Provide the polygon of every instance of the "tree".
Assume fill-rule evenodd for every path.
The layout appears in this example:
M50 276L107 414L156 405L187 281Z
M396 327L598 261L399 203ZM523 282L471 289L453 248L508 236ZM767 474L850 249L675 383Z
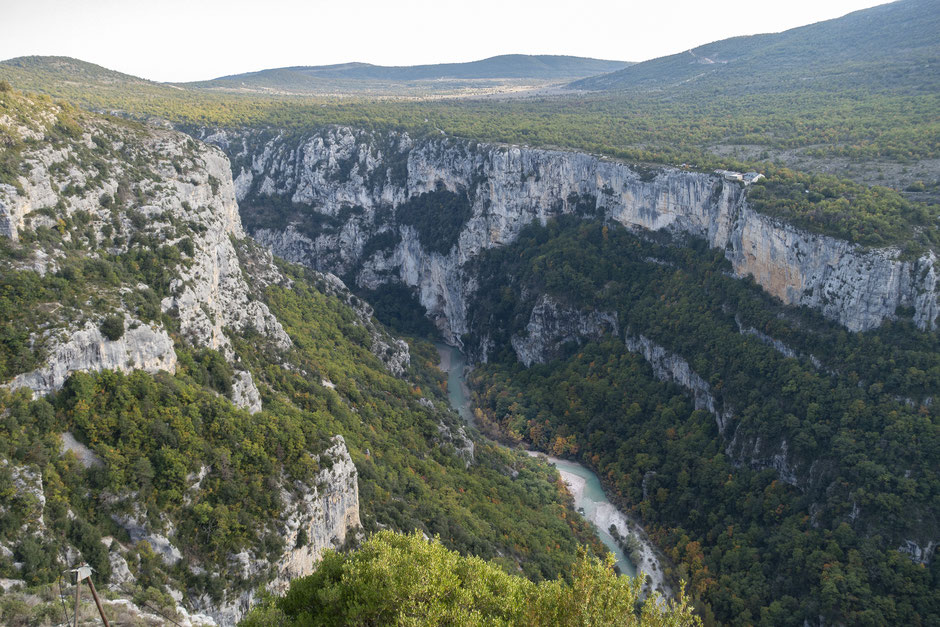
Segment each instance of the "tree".
M123 315L111 315L106 317L105 317L100 326L101 333L110 341L115 341L121 338L125 332Z
M359 550L347 555L328 551L314 574L294 581L285 597L268 599L241 623L249 627L273 624L292 625L585 625L607 625L676 627L702 624L693 612L683 592L676 601L665 603L656 593L641 602L641 580L616 575L612 554L604 562L583 552L575 566L571 584L563 580L546 581L539 584L505 572L496 565L476 557L465 557L444 547L437 539L428 541L420 534L402 535L384 531L372 536Z

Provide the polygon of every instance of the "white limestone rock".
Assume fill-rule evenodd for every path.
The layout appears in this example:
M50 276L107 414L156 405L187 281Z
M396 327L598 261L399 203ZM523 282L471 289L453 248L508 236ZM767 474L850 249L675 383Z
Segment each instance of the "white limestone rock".
M583 312L573 308L564 306L548 295L542 295L534 306L524 335L514 335L510 341L519 361L528 367L534 363L545 363L558 355L562 346L569 342L581 343L586 339L597 339L606 334L619 335L618 317L616 313L591 311Z
M103 461L92 450L82 443L77 440L71 432L68 431L61 433L62 443L61 451L63 455L69 452L73 452L82 465L87 468L103 466Z
M172 526L167 530L165 534L154 531L148 521L145 513L137 502L134 502L134 506L131 512L118 515L114 513L111 517L113 521L126 530L132 543L147 542L156 554L168 565L174 565L182 559L182 553L173 543L169 536L172 536Z
M235 373L232 384L232 400L234 404L242 408L246 409L251 413L256 413L262 411L262 404L260 394L254 383L251 373L247 371L241 370Z
M18 242L21 232L43 226L59 229L64 243L81 237L81 248L90 259L100 255L96 247L107 241L109 254L126 253L137 234L154 239L158 245L174 245L187 238L193 247L175 267L169 295L161 302L163 310L178 319L182 337L194 346L221 350L231 362L236 362L227 333L256 329L281 351L293 346L289 337L261 299L261 290L249 284L235 245L246 237L239 216L230 163L220 149L160 126L143 130L89 116L82 121L83 135L52 147L40 140L24 149L18 187L0 184L0 235ZM31 341L49 354L47 362L35 371L19 374L8 386L30 388L41 395L59 389L71 372L108 369L174 372L177 361L172 339L160 325L139 323L122 303L133 291L150 289L146 285L124 286L100 297L113 296L126 319L124 337L112 342L103 338L93 322L97 314L69 309L56 314L42 329L33 330ZM10 269L34 269L41 273L55 268L63 246L41 240L29 244L26 261L9 261ZM36 103L38 119L24 121L20 134L31 133L41 140L59 113L58 105ZM250 256L259 282L283 281L269 253ZM241 382L239 399L256 408L251 382ZM88 159L88 149L96 151L95 159ZM68 226L70 218L81 227Z
M268 587L279 594L285 592L291 580L312 573L324 550L341 547L360 527L357 471L350 457L343 437L338 435L332 439L333 444L320 457L321 465L329 465L318 474L316 486L295 485L299 496L290 495L287 491L282 495L288 504L282 515L284 519L283 536L287 550L276 563L277 577Z
M928 541L921 544L914 540L906 539L903 544L898 550L909 555L913 562L921 564L929 565L933 559L937 545L935 540Z
M177 359L173 341L162 327L155 324L146 324L133 320L121 338L112 341L104 337L97 325L89 321L82 327L71 332L64 341L60 341L57 335L53 336L51 349L45 365L33 371L16 376L6 385L12 389L26 387L41 395L50 393L61 388L70 374L77 371L98 371L109 369L127 372L137 369L153 372L162 371L175 372Z
M485 249L510 243L528 223L575 212L579 204L595 216L615 220L627 226L696 236L725 251L737 277L752 276L763 288L786 303L813 307L853 331L869 330L894 317L898 306L914 308L914 320L922 329L936 329L938 287L935 257L931 252L915 260L901 260L896 249L869 250L834 238L810 233L750 209L745 197L745 186L712 173L698 173L666 167L643 171L622 163L582 153L482 144L449 139L428 139L415 142L404 133L379 134L342 127L323 130L299 142L280 136L262 142L250 134L242 137L241 198L263 200L265 196L283 195L317 213L343 219L337 227L322 228L316 236L301 235L297 228L261 229L253 235L285 258L340 275L358 269L357 283L368 288L395 281L412 287L431 318L437 322L448 342L456 345L466 330L467 300L476 287L463 265ZM457 246L445 255L424 250L410 228L397 223L395 209L409 199L440 186L452 191L465 190L473 201L472 214L460 232ZM361 257L371 236L391 229L402 237L395 249Z

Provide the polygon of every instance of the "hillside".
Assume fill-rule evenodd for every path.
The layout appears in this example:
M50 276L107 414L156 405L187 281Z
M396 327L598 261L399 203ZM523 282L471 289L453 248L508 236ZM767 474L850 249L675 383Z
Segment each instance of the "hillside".
M184 84L189 87L239 90L262 89L297 93L318 92L328 89L356 89L357 83L361 85L451 80L470 81L509 79L524 79L544 81L556 81L605 73L621 69L630 63L578 57L550 55L502 55L472 62L408 66L381 66L363 63L352 63L324 66L301 66L272 69L217 78L213 80Z
M95 582L108 597L107 608L125 618L153 610L178 622L234 624L254 602L259 587L282 592L292 578L311 573L322 552L382 528L437 534L448 547L493 559L536 580L566 571L591 533L570 508L552 469L526 456L502 450L469 433L446 404L435 350L426 343L400 341L372 318L372 309L334 277L280 262L245 237L227 158L219 150L174 131L93 114L0 87L0 426L0 573L7 591L1 617L4 624L37 623L59 607L54 586L62 571L86 560L96 569Z
M503 55L474 62L394 67L357 63L323 66L301 66L271 69L196 82L174 84L153 82L69 57L37 56L18 57L0 62L0 77L25 90L46 93L79 102L90 101L103 108L123 108L128 100L174 102L178 111L202 102L202 106L218 101L218 93L238 100L246 96L317 96L381 94L385 96L462 95L522 89L560 83L621 69L630 63L578 57L545 55Z
M927 93L935 90L940 82L940 67L936 62L940 55L940 5L932 0L900 0L892 3L851 13L843 17L789 30L784 32L726 39L668 56L636 64L619 71L574 82L569 86L573 89L623 91L669 90L676 94L688 92L777 92L796 88L829 91L862 87L876 91L901 88Z
M525 625L615 625L625 627L701 627L701 620L694 615L687 596L665 603L658 595L642 599L637 581L615 576L610 563L584 557L574 565L569 579L535 584L521 577L510 575L489 563L446 550L437 542L417 535L403 536L381 531L351 555L328 554L315 575L295 581L285 596L269 599L241 623L242 627L380 625L459 625L469 627Z
M25 56L0 61L0 73L2 77L21 89L38 92L44 92L54 85L63 92L101 90L105 93L120 93L128 91L151 94L168 93L172 89L161 84L134 76L115 71L98 65L70 57L54 56Z

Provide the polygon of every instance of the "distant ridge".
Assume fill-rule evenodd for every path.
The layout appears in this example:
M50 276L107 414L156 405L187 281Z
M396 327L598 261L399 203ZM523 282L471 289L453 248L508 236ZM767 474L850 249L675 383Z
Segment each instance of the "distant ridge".
M556 55L528 55L515 54L496 56L472 62L409 66L382 66L363 63L350 63L320 66L299 66L269 69L180 85L202 88L256 88L304 91L320 87L325 83L336 81L399 82L442 80L489 80L512 79L567 80L611 72L630 66L629 62Z
M569 85L572 89L609 91L682 89L763 90L786 89L796 86L823 88L868 87L872 89L906 87L922 90L936 89L940 79L940 0L902 0L851 13L842 17L792 29L779 33L730 38L671 55L636 64L608 74L582 79Z
M159 83L109 69L96 64L65 56L23 56L0 61L0 77L5 76L31 78L35 80L59 80L81 84L130 84L159 86Z
M75 58L60 56L26 56L0 61L0 79L6 79L19 88L61 96L73 91L91 88L117 91L130 88L136 92L143 91L153 96L180 91L203 92L207 90L292 93L305 94L377 91L395 93L402 89L423 90L460 89L473 86L562 84L572 80L619 70L629 66L629 62L556 55L503 55L472 62L409 66L382 66L356 62L321 66L296 66L270 69L221 77L212 80L184 83L161 83L126 74Z

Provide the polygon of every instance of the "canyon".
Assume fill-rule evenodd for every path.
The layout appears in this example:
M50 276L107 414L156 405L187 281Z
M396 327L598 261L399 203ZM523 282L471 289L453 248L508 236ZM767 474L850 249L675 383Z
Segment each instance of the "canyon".
M865 331L896 317L899 308L912 308L914 321L921 329L935 329L939 312L936 256L931 252L906 260L896 248L869 249L827 236L808 232L750 208L745 184L722 175L662 166L631 165L589 154L480 143L446 138L413 139L406 133L365 131L335 126L301 137L258 132L204 131L202 138L223 148L232 159L237 195L252 235L282 257L343 276L352 275L357 286L369 289L392 282L409 286L448 341L457 345L467 331L467 308L477 285L466 265L487 249L511 243L526 225L569 214L610 220L631 228L704 239L712 247L723 250L737 277L752 277L762 288L788 305L813 307L851 331ZM407 217L419 200L452 195L466 206L463 221L452 225L449 237L429 245ZM277 219L265 208L277 204Z

